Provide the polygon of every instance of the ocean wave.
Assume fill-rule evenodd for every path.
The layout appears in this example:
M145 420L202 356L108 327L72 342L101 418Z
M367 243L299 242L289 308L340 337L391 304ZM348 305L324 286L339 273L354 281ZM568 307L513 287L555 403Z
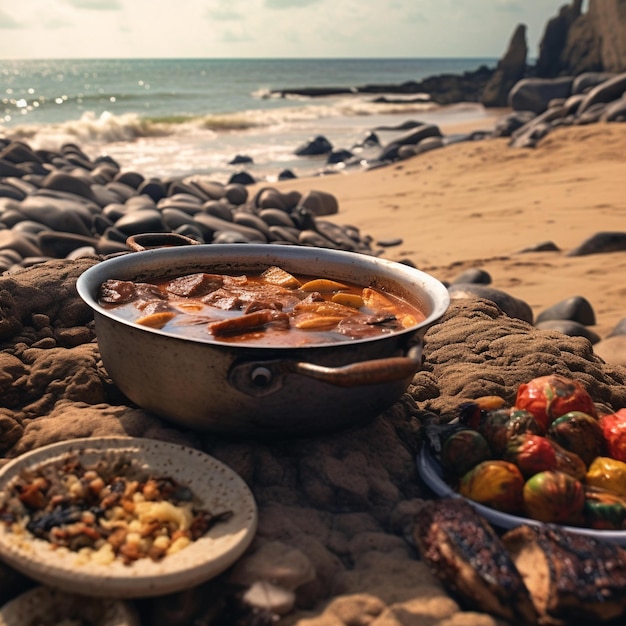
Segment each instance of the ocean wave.
M438 107L432 103L413 99L405 101L398 99L388 102L377 102L371 97L346 96L299 106L285 106L255 109L224 114L214 113L199 116L175 115L148 117L133 113L114 114L108 110L98 115L93 111L83 112L79 119L43 124L29 123L0 128L4 135L11 138L31 141L36 148L56 149L64 143L71 142L102 145L120 142L131 142L141 138L151 138L175 136L179 137L201 135L206 138L224 133L243 132L256 129L279 129L283 132L288 132L289 128L323 119L423 113Z
M9 138L26 140L31 141L34 147L44 149L56 149L65 142L77 142L83 144L106 144L118 142L129 142L140 138L153 137L163 137L174 133L174 129L181 133L187 120L180 120L176 123L159 122L144 118L135 113L126 113L117 115L107 112L97 115L93 112L84 112L79 119L56 123L40 124L24 124L11 127L0 127L3 134ZM193 132L193 128L189 128L189 133Z
M226 114L210 114L200 118L200 124L203 128L218 131L243 130L264 127L284 127L288 125L330 118L384 115L409 114L433 110L440 107L432 102L421 100L398 99L388 102L377 102L371 97L363 97L348 96L344 97L329 99L299 106L285 106L273 108L256 109Z

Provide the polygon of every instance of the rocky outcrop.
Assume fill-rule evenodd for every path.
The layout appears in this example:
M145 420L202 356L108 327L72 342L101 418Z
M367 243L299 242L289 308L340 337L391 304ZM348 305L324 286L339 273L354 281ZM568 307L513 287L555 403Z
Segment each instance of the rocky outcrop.
M553 77L561 75L576 75L583 72L603 71L612 72L622 72L626 70L626 0L589 0L589 7L587 13L582 14L582 0L573 0L570 5L561 7L559 14L548 22L545 29L535 70L536 75L540 77Z
M432 76L419 81L409 81L399 84L372 84L359 86L339 87L308 87L279 89L271 92L272 97L287 97L291 96L318 97L333 95L352 94L383 94L422 95L424 100L429 100L442 105L465 101L470 102L479 102L485 87L493 75L494 70L485 66L480 66L477 70L465 72L461 74L444 74ZM385 102L378 98L376 101Z
M569 34L573 24L581 16L582 0L574 0L570 6L566 5L561 7L557 16L549 20L545 28L544 34L539 49L539 54L535 69L537 77L551 77L559 75L563 69L562 55L567 43Z
M513 86L524 77L526 69L526 62L528 50L526 39L526 26L520 23L515 30L505 54L499 62L493 76L487 84L483 93L481 101L485 107L504 107L508 105L508 95Z
M594 30L598 37L599 54L605 71L614 72L621 72L626 71L626 0L590 0L589 15L593 24Z

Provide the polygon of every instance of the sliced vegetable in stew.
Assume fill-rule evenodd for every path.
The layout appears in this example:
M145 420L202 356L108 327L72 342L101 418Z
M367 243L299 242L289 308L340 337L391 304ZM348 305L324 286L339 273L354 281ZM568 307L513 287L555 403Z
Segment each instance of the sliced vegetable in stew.
M174 278L160 278L149 283L110 279L101 284L98 295L98 303L123 318L147 327L159 329L194 339L211 339L231 343L276 346L295 346L320 344L381 336L412 327L424 319L425 315L420 309L397 296L369 286L364 287L348 282L292 274L279 267L273 266L258 274L232 275L199 272Z

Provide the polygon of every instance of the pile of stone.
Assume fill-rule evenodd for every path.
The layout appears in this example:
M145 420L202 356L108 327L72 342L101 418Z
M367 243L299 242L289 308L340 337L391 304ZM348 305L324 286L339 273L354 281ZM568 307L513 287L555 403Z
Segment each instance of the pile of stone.
M103 256L129 251L126 241L129 236L144 233L179 233L201 243L260 243L306 245L374 254L372 238L361 234L356 227L337 225L323 218L338 212L338 203L333 195L320 191L282 193L270 187L261 188L253 197L242 183L223 184L200 176L177 179L147 179L136 171L124 171L109 157L89 158L76 144L64 144L59 151L34 150L25 142L0 139L0 272L11 271L53 259L72 259L93 254Z

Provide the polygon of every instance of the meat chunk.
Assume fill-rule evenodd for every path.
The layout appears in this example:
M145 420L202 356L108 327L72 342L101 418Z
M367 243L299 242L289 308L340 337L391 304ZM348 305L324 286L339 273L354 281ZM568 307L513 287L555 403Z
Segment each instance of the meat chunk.
M435 577L439 579L449 592L467 607L484 611L503 618L519 626L537 625L537 614L529 593L520 574L495 531L463 498L446 498L441 500L427 502L420 511L412 534L421 556Z
M168 284L167 289L169 292L182 297L197 297L205 295L214 291L222 287L224 281L223 276L205 273L196 273L179 277L173 280Z
M592 624L616 618L624 614L626 607L626 550L616 544L598 541L591 537L566 531L556 526L543 526L537 527L524 525L509 531L503 537L503 542L530 592L539 616L539 624L558 626L571 623Z
M152 300L156 298L163 299L163 295L156 286L146 283L138 283L122 280L110 279L103 282L100 286L98 294L98 300L103 303L110 304L125 304L139 299Z

